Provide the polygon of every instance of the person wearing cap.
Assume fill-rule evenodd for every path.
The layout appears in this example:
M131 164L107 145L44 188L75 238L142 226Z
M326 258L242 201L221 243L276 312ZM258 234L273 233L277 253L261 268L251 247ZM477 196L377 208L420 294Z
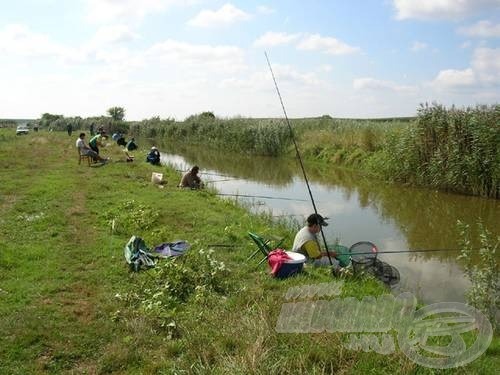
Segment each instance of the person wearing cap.
M146 158L146 162L150 163L153 165L159 165L160 163L160 153L156 147L154 146L153 146L148 154Z
M322 252L318 241L317 234L321 232L321 227L327 226L328 224L323 216L315 213L309 215L305 222L308 224L298 231L295 237L292 249L293 252L297 252L305 255L308 260L312 260L314 265L329 265L328 254L326 251ZM336 252L330 251L330 256L335 268L339 268L338 260L334 259L335 253Z
M180 182L179 187L185 188L198 189L203 187L203 183L198 175L199 169L199 167L195 165L189 171L184 174Z

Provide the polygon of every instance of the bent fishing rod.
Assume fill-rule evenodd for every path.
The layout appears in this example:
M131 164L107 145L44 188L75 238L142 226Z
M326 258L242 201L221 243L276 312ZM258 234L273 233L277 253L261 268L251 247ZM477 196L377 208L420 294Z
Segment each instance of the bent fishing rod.
M267 62L270 71L273 79L277 94L279 98L286 122L288 126L290 133L295 149L297 158L299 161L304 178L315 214L318 215L317 208L312 194L307 176L302 160L292 127L288 118L284 104L278 87L277 82L268 57L267 52L264 52ZM333 266L333 264L324 233L321 225L319 225L321 234L330 265Z

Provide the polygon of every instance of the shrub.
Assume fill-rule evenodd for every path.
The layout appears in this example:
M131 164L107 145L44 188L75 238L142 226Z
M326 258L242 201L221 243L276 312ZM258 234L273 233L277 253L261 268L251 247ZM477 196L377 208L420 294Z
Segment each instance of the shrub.
M186 303L192 298L197 304L211 297L221 297L229 291L228 274L229 272L223 262L216 260L213 256L213 251L206 251L202 249L198 251L189 251L183 257L162 259L153 269L147 271L149 277L140 279L133 289L117 295L138 315L147 315L158 327L168 330L171 334L176 326L176 313L182 308L182 304Z
M499 269L496 258L496 251L500 244L500 237L494 239L489 231L485 228L481 222L478 223L481 247L479 250L479 262L474 264L474 254L471 243L471 236L469 226L459 221L458 225L461 232L461 254L457 258L465 261L465 272L472 284L466 295L468 302L476 308L484 312L494 327L498 329L498 323L496 319L496 315L500 308L500 298L499 294L500 280L500 276Z

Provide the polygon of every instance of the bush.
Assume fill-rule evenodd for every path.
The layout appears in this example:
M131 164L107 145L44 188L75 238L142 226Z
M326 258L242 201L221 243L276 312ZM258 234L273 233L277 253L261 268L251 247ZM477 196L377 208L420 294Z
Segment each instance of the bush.
M213 256L213 251L206 251L202 249L198 251L188 251L183 257L162 259L153 269L146 271L149 277L141 279L132 289L118 295L137 315L145 315L153 321L158 327L167 329L171 334L176 326L176 313L181 309L183 304L192 299L194 303L199 303L211 297L220 297L229 291L228 274L229 272L223 262L216 260Z
M498 328L498 324L496 315L500 308L500 298L499 294L500 280L500 276L499 269L496 258L496 251L500 244L500 238L494 239L489 231L479 222L480 239L481 247L479 250L479 263L473 264L474 254L471 243L471 236L469 226L459 221L458 225L461 232L461 255L457 258L465 261L465 272L472 284L466 295L468 302L476 308L484 312L496 330Z

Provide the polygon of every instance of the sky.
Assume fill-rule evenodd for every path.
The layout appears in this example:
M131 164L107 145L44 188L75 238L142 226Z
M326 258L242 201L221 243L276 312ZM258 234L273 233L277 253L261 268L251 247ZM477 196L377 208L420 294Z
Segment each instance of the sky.
M140 120L153 117L181 119L208 110L220 117L283 117L283 112L266 59L267 52L288 116L292 118L328 115L335 117L368 118L415 115L420 103L438 103L448 106L469 106L500 103L500 0L287 0L265 1L162 0L0 0L0 118L38 118L44 113L86 117L105 115L108 108L118 106L125 108L127 120Z

